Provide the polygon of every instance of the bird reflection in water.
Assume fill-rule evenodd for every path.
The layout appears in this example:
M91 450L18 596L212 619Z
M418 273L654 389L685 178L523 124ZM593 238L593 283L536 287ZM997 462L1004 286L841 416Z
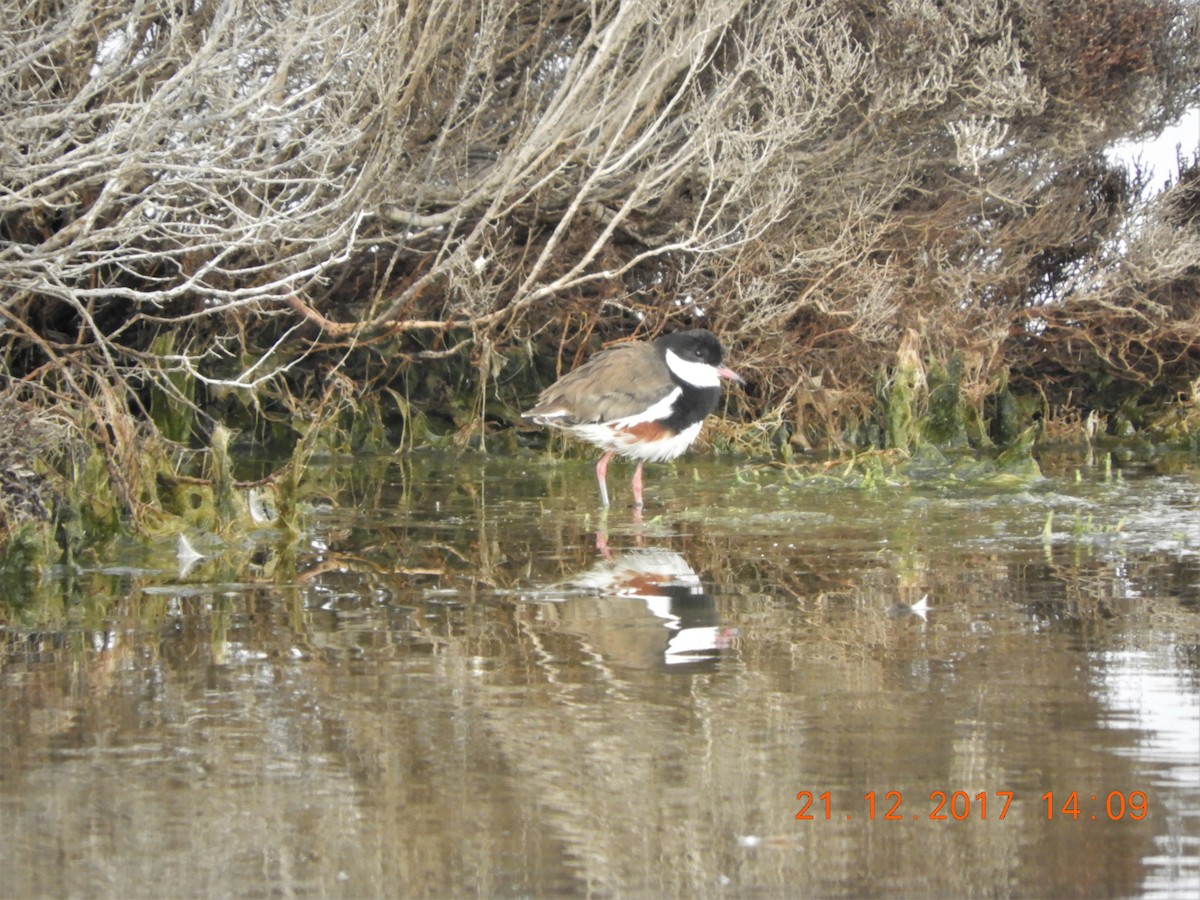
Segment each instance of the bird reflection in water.
M682 555L669 549L642 547L616 551L610 549L603 531L596 537L601 556L592 567L558 584L558 620L566 630L582 638L590 648L609 662L635 668L668 667L673 671L711 666L731 647L738 630L722 626L714 598L706 592L699 576Z

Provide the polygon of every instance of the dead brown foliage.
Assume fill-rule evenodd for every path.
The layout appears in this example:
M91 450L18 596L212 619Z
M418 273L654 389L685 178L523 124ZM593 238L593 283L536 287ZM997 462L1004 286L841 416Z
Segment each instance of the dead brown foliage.
M1195 220L1179 221L1181 189L1142 214L1140 238L1127 232L1139 185L1106 163L1102 150L1118 136L1149 134L1200 100L1200 33L1196 5L1176 0L1004 0L585 2L424 0L392 7L354 0L178 5L0 0L9 31L0 47L0 283L0 366L16 397L82 411L82 425L112 439L111 458L134 459L142 431L116 419L160 420L162 404L190 411L195 437L232 414L291 419L326 395L331 377L349 377L366 398L387 387L458 430L495 429L551 375L609 339L702 322L721 332L754 383L737 401L757 433L805 447L870 443L872 407L904 334L913 333L929 366L959 366L965 400L977 409L1002 385L1050 385L1071 405L1117 403L1117 386L1180 385L1194 378Z

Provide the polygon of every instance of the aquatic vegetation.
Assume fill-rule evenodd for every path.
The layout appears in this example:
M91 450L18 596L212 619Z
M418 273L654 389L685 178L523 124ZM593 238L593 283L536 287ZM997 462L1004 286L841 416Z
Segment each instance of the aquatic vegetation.
M971 4L926 4L912 14L881 4L746 7L734 28L724 4L540 7L519 18L481 16L472 28L442 28L437 9L417 2L364 32L362 2L347 2L310 22L248 10L235 26L218 19L198 49L190 13L144 29L136 7L118 3L92 39L58 46L70 12L49 8L11 66L15 79L61 86L31 120L25 101L0 103L0 117L26 150L7 162L0 217L9 253L0 263L7 291L0 316L0 389L35 422L55 422L71 434L72 450L37 451L35 466L0 454L0 544L25 520L53 521L68 555L110 533L245 527L244 484L269 479L287 523L310 456L472 448L509 453L544 444L518 418L543 387L610 342L703 325L718 333L751 383L728 398L701 440L714 451L795 465L809 454L849 456L867 485L898 476L872 451L1018 450L998 464L1003 477L1033 478L1025 435L1036 425L1035 442L1142 441L1200 453L1194 311L1197 163L1185 159L1161 199L1143 203L1144 176L1104 162L1103 150L1121 135L1149 134L1194 101L1196 9L1186 3L1073 4L1071 16L1000 4L980 20ZM228 87L260 82L229 60L297 60L273 73L274 97ZM142 67L96 65L97 46L114 37ZM245 470L248 449L289 465L276 474ZM297 130L294 113L319 95L328 114ZM76 148L74 166L45 168L66 141ZM197 121L191 87L216 105ZM750 83L757 94L748 108L728 101ZM452 120L430 130L429 109L447 109ZM629 100L663 115L628 118ZM245 151L227 166L213 166L235 145ZM433 36L408 53L411 34Z

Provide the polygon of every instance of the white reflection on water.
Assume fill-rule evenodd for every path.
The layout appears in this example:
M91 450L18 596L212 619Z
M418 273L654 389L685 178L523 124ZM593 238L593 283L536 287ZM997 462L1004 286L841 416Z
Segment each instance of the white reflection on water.
M605 595L641 598L650 613L662 621L670 636L663 653L664 660L668 665L708 660L717 650L729 647L728 636L716 623L715 606L706 595L699 576L681 554L657 548L640 548L615 555L610 554L591 569L572 578L569 584Z
M1144 859L1149 871L1143 888L1149 896L1200 896L1200 839L1186 833L1182 820L1200 817L1200 691L1180 674L1174 656L1178 648L1167 644L1153 652L1121 650L1091 654L1101 675L1102 698L1111 715L1101 723L1112 728L1137 730L1144 735L1136 747L1123 751L1125 755L1135 756L1152 772L1151 781L1140 788L1146 791L1152 814L1162 815L1168 826L1156 842L1159 855ZM1157 806L1154 787L1167 785L1173 789L1164 796L1177 798Z

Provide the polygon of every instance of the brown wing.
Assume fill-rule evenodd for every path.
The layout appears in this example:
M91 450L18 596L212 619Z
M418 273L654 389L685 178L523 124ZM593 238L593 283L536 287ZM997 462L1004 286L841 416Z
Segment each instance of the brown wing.
M582 365L564 376L542 392L536 405L522 416L533 418L547 417L545 424L568 426L572 424L605 422L638 414L670 393L676 387L665 364L652 344L641 342L616 345L594 355Z

